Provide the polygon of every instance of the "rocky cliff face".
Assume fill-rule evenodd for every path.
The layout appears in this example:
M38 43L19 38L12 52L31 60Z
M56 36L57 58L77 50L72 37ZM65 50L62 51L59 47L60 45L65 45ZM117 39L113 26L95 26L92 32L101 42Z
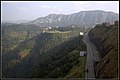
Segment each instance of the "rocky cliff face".
M117 13L109 12L98 10L94 10L92 11L83 11L76 13L68 15L58 14L51 14L45 17L41 17L34 20L30 22L30 24L34 24L44 27L49 26L53 27L60 26L62 27L74 24L76 25L83 26L92 27L98 23L108 22L112 22L118 20L118 15Z

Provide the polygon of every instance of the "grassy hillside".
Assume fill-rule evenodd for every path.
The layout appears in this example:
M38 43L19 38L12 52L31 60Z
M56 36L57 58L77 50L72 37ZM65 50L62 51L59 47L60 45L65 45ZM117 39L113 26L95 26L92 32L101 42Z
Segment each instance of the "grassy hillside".
M102 61L98 64L96 65L97 73L96 77L103 78L117 78L118 76L118 26L113 25L113 26L97 25L96 27L89 32L89 34L91 41L95 44L102 59Z
M22 71L21 66L24 67L22 66L26 67L23 65L28 65L32 64L31 65L29 68L33 69L32 68L32 66L33 66L37 65L37 64L39 61L39 56L40 54L44 54L47 50L51 49L56 46L60 44L66 40L67 38L64 37L67 35L55 34L44 33L39 35L38 35L30 39L24 41L17 45L14 49L9 51L5 54L1 55L3 56L3 74L7 76L5 77L10 76L14 76L13 74L16 74L16 76L26 76L22 74L21 73L25 73L23 72L20 73L19 70L20 71L21 69ZM12 74L11 74L12 68L15 72ZM25 71L24 68L22 69ZM8 71L11 70L10 72ZM13 61L14 59L14 63ZM17 74L18 72L19 74ZM15 62L16 61L18 62Z
M50 58L52 58L55 62L51 69L49 66L49 69L54 71L53 68L57 66L62 64L60 63L65 61L67 56L69 55L65 55L70 53L70 57L71 59L66 61L67 65L65 63L63 68L64 70L65 66L70 66L70 68L66 71L68 72L74 65L75 67L75 62L77 65L77 61L83 61L84 64L85 58L82 60L78 59L79 55L79 49L84 49L86 48L82 41L82 37L75 37L79 35L80 28L75 30L71 31L66 28L66 31L62 30L60 31L59 29L57 33L50 33L53 32L52 30L44 33L41 31L45 29L30 25L5 25L3 26L2 39L2 54L3 52L2 59L2 76L7 78L12 77L33 77L32 73L34 73L33 69L34 70L38 69L39 64L44 63L41 65L46 65L46 62L43 61L49 61ZM49 75L53 74L57 74L52 72L48 75L46 75L46 71L45 74L43 74L47 76L42 76L43 77L53 77ZM72 60L76 60L71 62L73 62L71 65L70 62L68 62ZM84 66L84 65L81 64L76 67L82 66ZM65 73L64 76L69 74ZM85 69L82 67L82 71ZM74 53L71 54L72 50ZM80 42L82 44L79 44L79 40ZM40 75L39 76L35 75L33 75L39 77ZM82 73L82 77L83 77L83 73ZM34 30L29 30L32 29ZM62 29L61 27L60 29ZM70 71L69 73L71 73ZM62 74L61 76L63 76ZM74 52L75 51L77 52ZM59 54L61 55L58 55Z
M8 24L2 24L2 50L3 54L5 54L10 51L17 47L18 45L24 41L33 37L34 36L36 36L42 32L42 28L37 27L39 26L32 25L28 25L16 24L12 24L6 25Z
M46 52L48 54L43 54L41 58L42 58L40 62L38 67L34 68L33 72L31 76L32 77L52 78L62 78L67 77L72 78L73 76L73 78L77 77L80 78L84 78L85 60L87 59L84 57L80 57L79 52L81 50L86 50L86 47L84 43L83 45L82 37L84 36L78 36L71 38L72 39L66 41L54 48ZM77 69L79 70L76 70Z

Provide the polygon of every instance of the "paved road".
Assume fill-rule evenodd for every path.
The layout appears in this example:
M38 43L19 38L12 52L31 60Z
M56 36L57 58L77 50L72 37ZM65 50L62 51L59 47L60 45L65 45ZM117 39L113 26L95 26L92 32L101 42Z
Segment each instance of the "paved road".
M89 39L88 35L86 34L84 37L83 41L84 41L87 46L87 56L86 65L85 69L87 70L87 69L89 70L85 72L85 77L86 79L90 78L95 79L95 75L94 66L94 61L100 61L100 59L99 52L98 54L96 48Z

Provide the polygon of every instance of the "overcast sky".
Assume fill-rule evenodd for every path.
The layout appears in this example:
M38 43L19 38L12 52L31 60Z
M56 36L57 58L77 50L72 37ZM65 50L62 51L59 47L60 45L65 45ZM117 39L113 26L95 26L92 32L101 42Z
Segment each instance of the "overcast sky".
M1 4L2 4L1 7L3 8L1 8L2 13L1 17L2 15L2 20L33 20L39 17L43 17L48 15L51 14L69 14L76 13L81 11L94 10L98 10L111 11L117 13L119 13L119 1L22 1L24 2L20 1L13 1L15 2L11 1L12 2L8 1L2 1Z

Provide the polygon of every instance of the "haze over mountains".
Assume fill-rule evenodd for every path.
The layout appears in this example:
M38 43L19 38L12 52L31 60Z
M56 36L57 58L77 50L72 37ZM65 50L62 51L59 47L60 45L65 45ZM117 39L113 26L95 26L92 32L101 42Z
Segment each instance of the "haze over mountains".
M118 20L118 14L113 12L108 12L100 10L93 10L89 11L82 11L80 12L67 15L61 14L51 14L45 17L40 17L34 20L25 20L21 21L23 20L11 21L3 21L5 24L5 22L10 23L14 23L21 24L19 23L26 24L32 24L37 25L41 27L50 27L48 26L53 27L55 27L60 26L58 27L63 27L71 25L74 25L72 24L79 26L93 27L94 26L97 24L105 22L110 22L110 23Z
M29 22L31 20L3 20L2 23L13 23L17 24Z
M86 63L87 59L86 55L82 56L80 56L80 51L85 51L88 49L89 49L83 41L84 36L85 35L80 35L81 31L83 34L87 32L88 32L88 36L93 43L95 43L95 44L102 59L103 60L99 62L95 62L95 65L92 65L93 66L95 66L95 70L96 74L95 77L106 78L117 78L118 74L117 73L117 61L118 45L117 47L118 42L118 38L117 33L119 25L111 24L107 27L106 24L96 25L97 24L105 22L113 22L118 20L118 15L117 13L109 12L99 10L95 10L93 11L84 11L68 15L60 14L51 14L45 17L41 17L34 20L28 22L22 21L22 23L19 22L18 24L10 23L6 23L2 24L2 77L5 78L32 78L30 77L37 78L85 78L85 73L88 72L85 68ZM92 26L96 26L94 28L90 30ZM87 50L87 55L89 52ZM90 28L85 28L85 27L89 27Z
M100 10L94 10L90 11L83 11L76 13L68 15L60 14L51 14L45 17L41 17L29 22L29 24L33 24L41 26L45 26L43 27L48 26L54 27L58 26L62 27L74 24L75 25L85 26L90 27L94 26L99 23L108 22L113 22L117 20L118 20L118 14L113 12L108 12Z

